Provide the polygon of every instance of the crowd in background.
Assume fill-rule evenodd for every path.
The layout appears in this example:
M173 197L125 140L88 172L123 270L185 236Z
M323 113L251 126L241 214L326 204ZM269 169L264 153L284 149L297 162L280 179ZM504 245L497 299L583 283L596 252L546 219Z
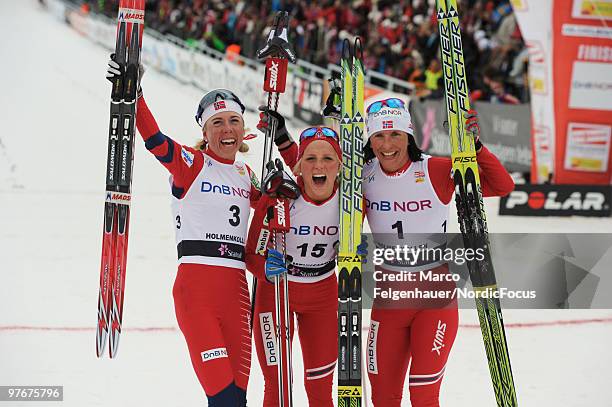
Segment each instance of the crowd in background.
M364 62L366 68L415 84L415 94L423 99L443 97L441 65L439 59L439 39L435 9L435 0L354 0L350 1L330 0L313 1L301 0L147 0L146 25L158 31L191 41L201 41L221 52L225 52L230 45L245 57L252 58L266 39L276 11L287 10L291 15L289 36L299 58L320 66L338 63L343 39L361 36L364 40ZM527 50L508 0L458 0L465 62L468 67L468 84L472 92L471 99L516 104L530 101L527 80ZM115 16L119 0L95 0L87 2L92 10Z

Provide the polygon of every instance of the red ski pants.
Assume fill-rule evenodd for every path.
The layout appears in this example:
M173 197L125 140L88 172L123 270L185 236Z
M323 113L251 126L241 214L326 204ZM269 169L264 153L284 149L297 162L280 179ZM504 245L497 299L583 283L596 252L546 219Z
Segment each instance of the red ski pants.
M246 398L246 392L250 370L251 345L250 330L250 299L244 270L225 267L190 264L180 264L173 290L176 317L180 328L185 338L193 367L211 405L245 405L238 401L234 404L234 399ZM219 402L214 401L216 395L223 401Z
M393 306L389 301L379 301L375 299L371 316L371 322L366 343L366 365L372 389L372 401L375 407L400 407L406 375L409 369L408 379L411 404L414 407L439 407L439 392L447 360L455 339L458 327L458 309L456 299L432 302L413 301ZM453 290L455 283L445 283L431 287L419 287L423 289L432 289ZM391 283L392 288L406 290L415 289L413 284ZM440 267L434 271L443 274L448 272L447 267ZM420 307L410 308L404 306L415 306L419 302Z
M313 283L289 282L290 316L290 333L292 339L295 327L294 316L297 323L297 328L303 356L305 387L310 407L333 407L332 394L332 384L338 350L337 289L337 280L334 274L321 281ZM259 361L265 380L264 407L279 407L277 359L279 355L276 344L274 328L275 316L274 285L266 281L260 281L257 287L253 334ZM284 326L284 317L280 317L282 321Z

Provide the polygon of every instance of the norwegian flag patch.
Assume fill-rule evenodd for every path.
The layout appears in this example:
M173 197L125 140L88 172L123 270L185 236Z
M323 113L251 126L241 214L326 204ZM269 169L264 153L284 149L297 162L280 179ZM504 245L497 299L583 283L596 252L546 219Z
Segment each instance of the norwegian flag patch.
M227 108L226 107L225 101L216 101L218 102L214 102L213 106L214 106L215 111L218 110Z
M391 120L387 120L382 122L382 128L385 129L389 129L393 127L393 121Z

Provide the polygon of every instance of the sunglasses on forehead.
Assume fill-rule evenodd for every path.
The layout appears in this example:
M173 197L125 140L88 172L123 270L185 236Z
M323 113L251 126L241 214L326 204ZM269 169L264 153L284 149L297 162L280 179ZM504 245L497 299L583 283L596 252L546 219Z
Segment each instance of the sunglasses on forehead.
M398 98L389 98L384 100L376 101L369 105L366 111L368 113L375 113L379 111L386 106L390 108L406 108L405 102Z
M311 127L304 130L300 135L300 141L312 137L320 138L324 138L328 137L338 141L338 136L336 132L332 129L328 127Z
M209 106L213 104L229 100L236 102L240 107L244 114L245 107L237 96L232 92L226 89L216 89L209 92L203 96L199 104L195 117L197 123L202 127L202 115L204 111Z

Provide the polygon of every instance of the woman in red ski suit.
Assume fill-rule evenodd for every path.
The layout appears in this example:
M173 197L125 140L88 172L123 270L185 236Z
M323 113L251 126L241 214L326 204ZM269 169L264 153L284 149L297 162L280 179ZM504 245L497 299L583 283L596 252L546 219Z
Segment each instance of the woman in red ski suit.
M176 318L186 341L193 367L207 397L209 407L246 407L246 391L250 372L251 342L249 326L250 302L245 273L245 248L250 207L260 198L256 176L246 164L236 160L236 152L249 150L243 142L245 133L244 106L236 95L225 89L217 89L207 93L199 103L196 120L202 128L202 141L197 149L182 145L162 133L139 90L136 124L147 148L170 173L173 217L176 235L179 266L173 289ZM111 79L123 73L111 57L107 77Z
M309 403L311 407L333 407L332 394L332 382L336 364L338 343L337 328L337 280L335 272L336 256L335 246L338 240L339 208L337 182L341 161L341 155L337 134L331 128L314 127L302 131L299 148L287 138L280 150L287 163L294 168L301 194L298 198L289 202L290 231L286 235L286 251L288 260L290 325L291 338L293 337L295 317L304 361L304 381ZM269 235L267 216L268 208L274 205L276 199L264 194L257 207L250 227L247 246L247 267L259 280L255 300L254 324L253 333L258 357L265 379L264 407L279 406L277 358L281 353L276 347L274 331L275 313L274 285L266 280L265 267ZM287 134L282 121L277 130L277 145L281 144L278 134Z
M405 244L409 247L434 247L437 234L446 234L449 205L454 192L450 158L426 156L416 145L412 123L408 109L400 99L393 98L373 102L367 109L367 136L364 152L366 164L363 173L363 192L368 223L375 236L395 236L395 244ZM393 306L393 301L375 297L366 349L366 365L372 389L372 400L375 407L400 407L405 377L410 365L408 379L412 407L439 406L439 391L447 360L457 332L458 314L456 299L434 301L426 303L400 302ZM478 139L480 130L475 112L467 114L466 130L474 135L483 196L503 196L512 191L514 184L510 176L498 160ZM387 262L375 268L386 273L404 271L421 275L431 269L431 274L444 277L450 273L447 262L435 260L419 261L411 265ZM419 276L414 283L377 283L380 288L391 288L433 290L453 290L455 282L437 283L424 282Z

